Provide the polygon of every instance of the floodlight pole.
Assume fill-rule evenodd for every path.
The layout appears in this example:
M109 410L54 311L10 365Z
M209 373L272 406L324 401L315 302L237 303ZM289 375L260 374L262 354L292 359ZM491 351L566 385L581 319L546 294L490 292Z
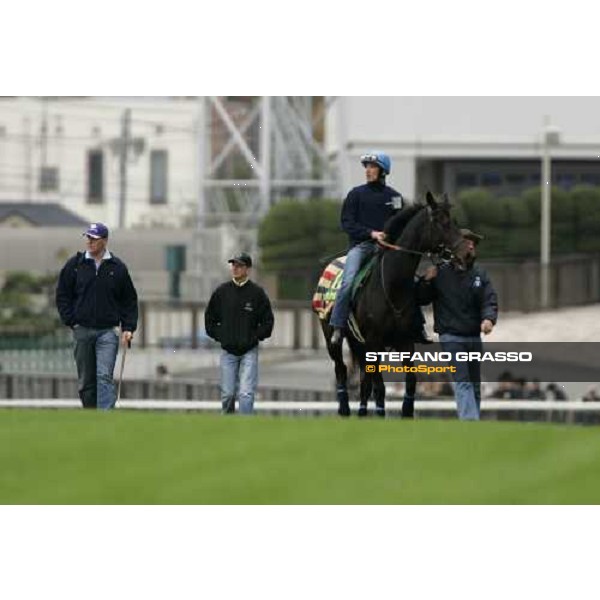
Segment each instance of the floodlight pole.
M550 146L557 146L560 142L560 135L558 130L550 126L549 119L547 116L543 133L542 156L541 191L542 191L541 199L540 264L541 267L540 290L541 309L546 309L550 307L550 289L551 285L550 270L551 235L551 187L552 183Z

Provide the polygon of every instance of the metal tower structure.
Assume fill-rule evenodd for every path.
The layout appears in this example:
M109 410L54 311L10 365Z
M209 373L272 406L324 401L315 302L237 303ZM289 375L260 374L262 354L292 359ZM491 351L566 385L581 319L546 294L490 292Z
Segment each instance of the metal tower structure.
M328 104L323 97L212 97L198 98L197 143L197 232L191 264L195 282L193 296L205 300L223 275L223 266L229 254L240 248L256 255L258 224L273 204L284 198L303 200L313 197L334 197L338 178L324 150L324 123Z

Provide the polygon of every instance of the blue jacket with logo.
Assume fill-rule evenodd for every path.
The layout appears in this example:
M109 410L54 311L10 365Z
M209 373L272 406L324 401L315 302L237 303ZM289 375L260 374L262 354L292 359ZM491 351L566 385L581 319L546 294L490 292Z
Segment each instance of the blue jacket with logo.
M342 206L341 219L341 227L348 234L351 247L364 241L371 240L371 231L383 231L386 221L396 213L396 209L401 208L402 197L396 190L386 185L378 183L369 183L353 188L348 194Z
M85 253L79 252L69 259L60 273L56 291L56 305L62 321L67 326L81 325L85 327L102 329L121 326L124 331L136 331L138 316L138 297L127 268L125 264L115 256L103 261L97 272L94 260L85 258Z
M421 278L417 283L417 297L420 304L428 304L433 301L434 317L434 330L439 334L446 333L465 336L480 336L482 320L488 319L495 324L498 316L498 306L497 295L485 270L474 264L464 272L448 263L438 267L437 276L428 282Z

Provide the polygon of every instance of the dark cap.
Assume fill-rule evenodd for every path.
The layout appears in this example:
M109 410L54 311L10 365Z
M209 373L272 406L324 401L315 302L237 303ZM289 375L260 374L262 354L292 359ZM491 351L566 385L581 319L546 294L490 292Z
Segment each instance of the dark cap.
M81 235L88 236L95 239L108 238L109 232L108 228L104 224L100 223L91 223L86 231Z
M244 252L240 252L232 257L232 258L228 260L228 263L239 263L244 265L248 267L252 267L252 259L248 253Z
M484 239L484 236L477 234L473 232L469 229L460 229L460 232L463 237L472 241L477 245L480 241Z

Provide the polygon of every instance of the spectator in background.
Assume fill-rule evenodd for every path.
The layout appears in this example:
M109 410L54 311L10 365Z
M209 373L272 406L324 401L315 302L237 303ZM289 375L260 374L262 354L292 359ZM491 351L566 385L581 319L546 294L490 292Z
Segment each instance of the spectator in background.
M511 400L517 398L518 386L515 378L510 371L503 371L498 378L498 384L491 397L495 399L500 399Z
M591 386L586 392L582 398L584 402L590 402L600 401L600 395L598 392L598 388L595 386Z
M168 368L165 364L161 363L156 366L155 372L155 376L157 380L162 381L169 381L171 378Z
M531 400L545 400L545 394L541 387L540 380L536 378L526 384L526 393L525 398Z
M259 342L271 336L274 324L274 319L269 298L262 288L250 280L249 273L252 266L252 259L247 253L241 252L229 260L232 276L232 280L222 284L212 293L205 314L205 328L208 336L220 342L222 349L220 365L220 381L222 408L224 413L235 413L236 390L239 397L239 408L241 413L248 414L253 412L255 392L258 382L258 350Z
M559 387L556 383L549 383L546 388L546 399L549 400L565 401L569 399L565 391Z

